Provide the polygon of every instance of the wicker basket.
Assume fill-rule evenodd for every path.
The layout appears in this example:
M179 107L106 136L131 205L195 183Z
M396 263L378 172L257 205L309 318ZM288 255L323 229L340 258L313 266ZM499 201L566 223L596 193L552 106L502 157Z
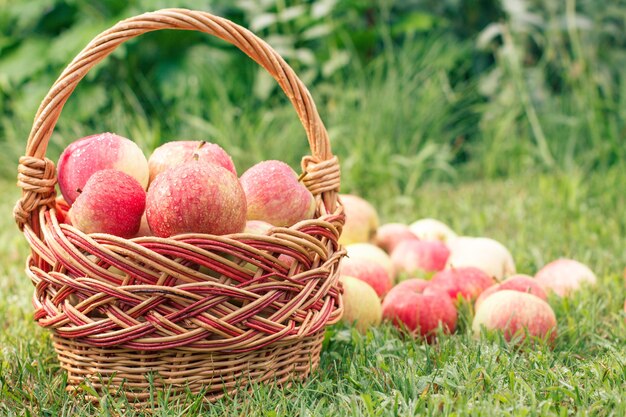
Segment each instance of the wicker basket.
M326 131L308 91L287 64L270 46L239 25L205 12L168 8L125 20L97 36L64 70L39 107L18 172L18 184L24 191L13 213L32 249L25 268L35 287L33 299L37 323L50 329L61 366L68 372L68 390L80 389L86 382L100 392L105 384L110 391L118 390L139 407L152 403L148 388L170 389L170 399L202 391L210 401L245 386L249 382L269 381L282 384L305 378L317 367L325 327L339 320L343 308L337 281L337 267L344 252L337 242L344 222L343 210L337 199L340 178L337 158L332 155ZM212 34L238 47L274 77L292 103L304 127L312 153L302 159L302 180L316 198L316 217L288 228L274 227L268 235L236 234L224 236L189 234L166 238L148 237L125 239L105 234L87 234L57 221L55 210L56 171L53 162L45 157L47 144L66 100L87 72L123 42L144 33L164 29L195 30Z

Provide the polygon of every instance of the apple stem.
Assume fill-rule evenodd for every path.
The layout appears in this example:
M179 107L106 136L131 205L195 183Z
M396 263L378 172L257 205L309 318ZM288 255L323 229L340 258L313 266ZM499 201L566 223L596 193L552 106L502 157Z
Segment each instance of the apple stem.
M84 191L80 188L77 188L76 191L76 192L80 194Z

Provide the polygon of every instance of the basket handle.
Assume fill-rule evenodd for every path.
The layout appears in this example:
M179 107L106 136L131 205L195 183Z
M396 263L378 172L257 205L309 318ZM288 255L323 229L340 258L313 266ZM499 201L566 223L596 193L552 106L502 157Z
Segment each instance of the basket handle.
M143 14L119 22L93 39L64 70L49 91L39 107L28 139L25 156L21 157L18 169L18 186L22 187L23 193L14 210L14 216L21 229L28 223L38 229L37 209L41 206L53 206L55 194L56 173L53 162L45 157L48 142L66 101L89 70L115 50L123 42L145 33L163 29L194 30L211 34L234 45L265 69L278 83L294 107L305 130L312 154L302 158L303 182L317 198L319 210L333 213L336 207L339 184L339 165L331 150L328 134L307 88L280 55L265 42L248 30L228 20L206 12L171 8Z

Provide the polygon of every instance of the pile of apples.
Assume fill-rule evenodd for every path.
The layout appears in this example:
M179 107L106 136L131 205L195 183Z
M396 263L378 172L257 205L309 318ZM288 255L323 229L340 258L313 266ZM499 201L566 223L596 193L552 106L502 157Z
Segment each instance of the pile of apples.
M220 235L247 231L251 233L264 233L274 226L290 226L299 221L312 218L315 211L315 198L301 182L293 169L283 162L274 160L260 162L249 169L239 178L231 157L219 145L198 141L177 141L168 143L156 148L148 160L137 145L129 139L110 133L104 133L86 137L73 142L63 151L58 162L57 177L62 196L57 198L56 205L58 220L72 225L86 233L105 233L127 238L146 236L168 237L185 233L202 233Z
M461 303L469 303L474 314L472 328L474 335L479 336L483 327L490 331L501 331L507 341L521 342L530 338L540 338L552 341L556 337L557 323L554 311L547 302L550 291L564 298L584 285L594 285L597 280L595 275L586 265L571 259L558 259L544 266L534 277L516 273L515 262L508 249L498 241L484 237L459 236L444 223L430 218L418 220L411 224L390 223L379 226L378 215L373 206L356 195L340 195L346 215L346 222L340 242L346 245L347 257L342 261L340 273L344 289L344 320L354 324L358 330L363 332L385 320L416 337L432 342L440 328L445 333L453 333L457 327L458 309Z

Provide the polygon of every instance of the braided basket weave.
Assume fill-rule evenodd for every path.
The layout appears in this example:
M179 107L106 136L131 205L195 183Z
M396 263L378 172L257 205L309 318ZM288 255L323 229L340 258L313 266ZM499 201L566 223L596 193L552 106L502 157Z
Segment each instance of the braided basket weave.
M229 21L205 12L177 9L166 9L123 20L91 41L61 74L39 107L18 172L18 184L24 191L13 213L32 249L25 268L35 287L33 299L36 321L51 331L59 361L68 374L68 389L75 390L88 383L99 393L105 386L114 393L117 389L138 406L151 404L150 387L170 390L172 400L191 393L203 392L210 401L231 393L251 382L269 381L284 384L307 377L318 364L325 327L340 320L342 303L337 281L338 264L344 252L337 242L344 222L343 210L337 201L340 174L337 158L332 155L327 133L307 89L281 57L272 48L249 31ZM292 103L304 127L312 153L302 159L302 181L316 198L316 217L288 228L275 227L267 235L237 234L222 236L187 234L167 238L147 237L124 239L106 234L85 234L73 227L57 222L55 210L56 171L53 162L45 157L47 145L65 102L86 73L122 43L144 33L164 29L195 30L214 35L238 47L273 76Z

